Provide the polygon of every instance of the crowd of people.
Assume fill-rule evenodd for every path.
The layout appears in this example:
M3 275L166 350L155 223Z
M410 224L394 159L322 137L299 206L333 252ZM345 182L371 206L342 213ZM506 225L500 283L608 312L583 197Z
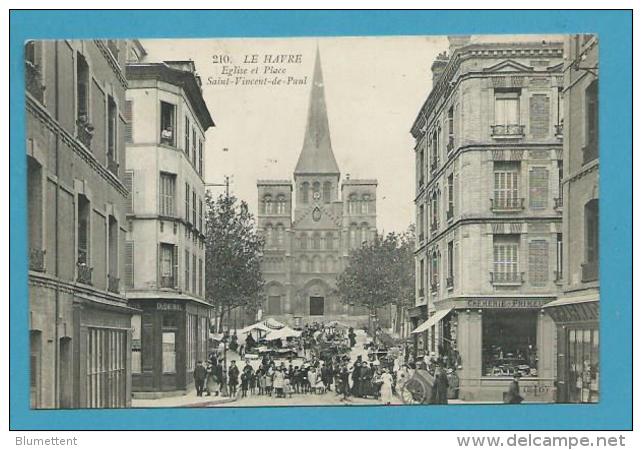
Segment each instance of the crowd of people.
M257 359L242 358L256 349L258 341L249 333L243 342L235 335L230 336L230 349L234 348L240 359L231 360L227 368L220 352L212 351L207 361L199 361L194 373L197 395L246 397L251 396L268 396L278 398L288 398L294 395L326 395L330 393L341 397L340 401L348 401L352 398L364 398L375 399L384 404L393 404L403 386L412 376L415 370L422 369L430 373L434 382L429 403L447 403L448 399L457 398L459 387L459 380L455 371L442 363L439 359L431 358L408 361L402 352L393 357L379 357L370 350L367 343L363 351L352 351L356 345L356 331L352 328L329 327L321 323L314 323L305 326L301 331L301 335L292 342L281 344L291 346L296 350L296 355L283 358L267 353L263 354Z

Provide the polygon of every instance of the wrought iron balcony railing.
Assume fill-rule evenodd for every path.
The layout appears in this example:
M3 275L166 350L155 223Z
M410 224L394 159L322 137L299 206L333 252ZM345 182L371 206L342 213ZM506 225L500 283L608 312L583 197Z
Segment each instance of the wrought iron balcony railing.
M597 261L589 262L581 265L582 278L582 282L589 282L598 280L599 268Z
M525 126L517 124L509 124L507 125L491 125L491 136L495 138L516 138L524 136L524 132Z
M42 103L44 99L44 93L45 87L42 82L42 76L40 66L29 61L26 61L25 65L26 83L26 88L29 93L39 101Z
M490 280L491 284L496 285L519 285L523 283L523 272L490 272Z
M491 211L496 212L515 211L519 211L524 209L524 198L496 198L494 199L490 199L491 207Z
M563 124L557 124L553 127L555 127L555 136L559 138L562 138L563 136L564 128Z
M86 116L82 115L76 122L77 128L77 138L84 144L87 149L91 149L91 143L94 133L94 126L86 120Z
M92 285L92 276L93 268L88 266L85 262L77 262L77 281L85 284Z
M120 278L108 274L108 291L115 293L119 293L120 291L119 286Z
M33 271L45 272L45 260L46 250L35 248L30 248L29 261L29 269Z

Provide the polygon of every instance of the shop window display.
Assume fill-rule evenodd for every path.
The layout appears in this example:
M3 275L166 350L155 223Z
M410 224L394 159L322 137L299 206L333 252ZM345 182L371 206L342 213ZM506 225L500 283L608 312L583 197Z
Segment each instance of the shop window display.
M492 377L510 377L517 374L523 377L537 377L537 350L536 346L537 318L537 311L484 311L482 323L482 375Z
M599 401L599 331L596 329L569 329L568 334L569 376L570 374L569 385L570 383L569 401L573 403L595 403Z

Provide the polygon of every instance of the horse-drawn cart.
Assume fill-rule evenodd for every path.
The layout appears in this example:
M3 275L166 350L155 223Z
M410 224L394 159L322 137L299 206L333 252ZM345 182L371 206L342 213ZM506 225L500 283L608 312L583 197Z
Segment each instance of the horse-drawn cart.
M411 377L400 388L400 396L405 404L430 404L433 397L432 395L432 391L434 384L434 378L426 369L416 369Z

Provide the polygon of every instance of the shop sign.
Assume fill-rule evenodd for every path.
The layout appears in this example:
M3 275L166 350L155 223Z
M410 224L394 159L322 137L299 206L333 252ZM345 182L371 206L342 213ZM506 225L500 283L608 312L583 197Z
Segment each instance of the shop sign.
M495 308L518 309L536 309L540 308L550 300L544 299L514 299L494 298L492 299L471 299L467 301L467 308Z
M181 311L183 307L179 304L175 303L173 303L160 302L156 304L157 308L156 307L157 310L170 311Z

